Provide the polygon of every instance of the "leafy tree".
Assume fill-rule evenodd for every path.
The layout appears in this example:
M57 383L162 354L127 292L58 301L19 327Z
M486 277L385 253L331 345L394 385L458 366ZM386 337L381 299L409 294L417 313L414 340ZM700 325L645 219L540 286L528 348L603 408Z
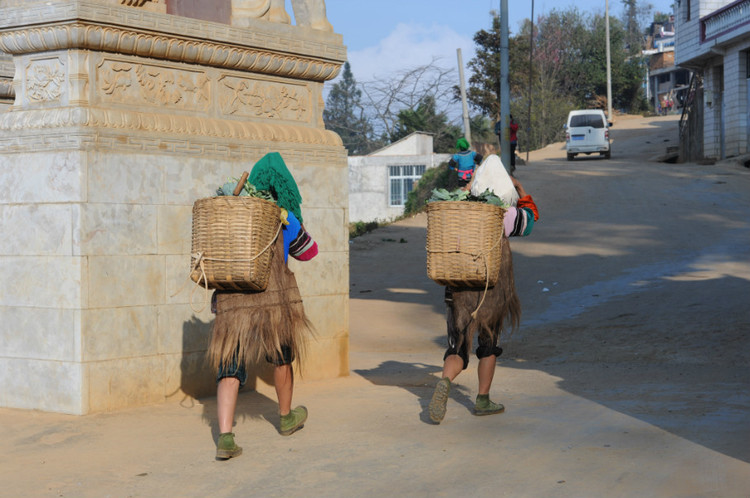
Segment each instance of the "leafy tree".
M625 44L630 55L639 55L645 46L644 39L638 22L639 12L638 4L637 0L621 0L623 5L623 22L625 29Z
M361 103L362 92L358 87L351 70L349 62L345 62L341 80L333 85L327 99L323 117L326 128L337 133L341 138L350 155L358 155L367 154L379 146L373 138L373 129Z
M569 109L606 106L607 82L605 20L603 16L590 17L583 14L574 7L563 11L553 9L548 15L540 17L534 25L533 41L534 45L533 60L529 63L532 22L526 20L519 33L509 39L509 62L510 110L519 124L519 149L536 149L564 137L562 126ZM495 15L491 29L477 32L475 38L477 56L468 63L473 72L467 94L472 107L495 118L499 109L500 97L500 19ZM629 54L626 48L626 31L624 22L610 18L610 54L612 74L613 104L619 108L638 110L643 102L641 87L644 75L643 61L639 54ZM531 102L531 117L528 111Z
M501 70L500 49L501 45L500 26L500 19L499 15L493 15L491 30L480 30L475 34L473 39L476 45L476 56L467 63L471 73L466 94L468 103L475 109L486 115L498 116L500 108L501 84ZM459 99L460 89L454 86L454 98Z
M434 97L427 94L415 108L406 108L398 112L396 123L390 136L392 142L399 140L416 131L428 132L434 135L433 144L435 152L449 152L454 148L456 140L461 136L461 129L457 126L450 123L446 113L437 111Z
M475 115L470 117L470 126L472 142L477 143L481 142L491 144L496 143L497 138L494 132L494 122L485 116L480 114Z

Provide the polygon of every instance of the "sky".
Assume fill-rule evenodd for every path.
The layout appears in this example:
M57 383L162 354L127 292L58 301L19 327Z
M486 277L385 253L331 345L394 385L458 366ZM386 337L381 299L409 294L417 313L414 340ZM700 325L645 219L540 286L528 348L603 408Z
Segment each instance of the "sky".
M358 83L370 82L377 76L386 78L400 70L428 64L435 58L446 68L457 68L457 49L461 48L464 67L474 55L473 36L477 31L491 27L490 10L500 10L500 0L326 0L326 12L335 32L342 35L353 74ZM606 0L534 0L534 18L549 13L552 9L565 10L573 6L585 14L604 14ZM510 35L519 32L523 19L531 17L532 0L508 0ZM653 11L668 13L674 0L640 0L638 4L649 3L654 7ZM621 0L609 0L609 16L621 17L623 9ZM287 10L291 14L293 9L288 5Z

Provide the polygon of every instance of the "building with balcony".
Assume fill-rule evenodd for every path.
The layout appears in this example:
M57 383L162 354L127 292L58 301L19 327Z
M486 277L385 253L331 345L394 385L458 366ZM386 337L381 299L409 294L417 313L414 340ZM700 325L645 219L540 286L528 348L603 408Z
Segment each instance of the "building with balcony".
M690 123L681 123L681 141L695 143L700 147L698 154L705 158L720 159L748 154L748 142L750 138L750 18L750 0L678 0L676 4L677 27L675 49L675 64L694 72L696 76L692 82L689 100L691 108L687 114ZM684 129L693 130L686 135Z
M647 48L644 52L648 59L647 97L651 107L655 112L660 113L666 112L666 103L670 101L672 112L677 111L681 108L686 96L691 75L689 70L676 66L674 62L675 30L675 23L674 16L670 16L667 22L655 22L651 24L646 37Z

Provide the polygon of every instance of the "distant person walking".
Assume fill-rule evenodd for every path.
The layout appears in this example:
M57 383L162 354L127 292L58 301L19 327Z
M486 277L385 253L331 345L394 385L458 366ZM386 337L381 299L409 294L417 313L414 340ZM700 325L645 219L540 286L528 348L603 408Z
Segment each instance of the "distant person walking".
M512 114L510 116L509 130L510 138L510 158L511 172L515 171L516 156L515 152L517 147L517 133L519 126L515 121Z
M514 119L512 114L510 115L509 132L510 154L510 168L511 174L515 169L516 156L515 153L517 146L517 134L519 126ZM496 122L494 131L497 136L500 143L502 146L502 135L503 131L502 126L502 121L498 116L498 121Z
M450 169L457 171L459 187L464 188L468 186L474 174L475 167L481 163L483 156L476 152L471 150L468 141L463 136L457 140L456 147L458 151L449 161L448 165Z

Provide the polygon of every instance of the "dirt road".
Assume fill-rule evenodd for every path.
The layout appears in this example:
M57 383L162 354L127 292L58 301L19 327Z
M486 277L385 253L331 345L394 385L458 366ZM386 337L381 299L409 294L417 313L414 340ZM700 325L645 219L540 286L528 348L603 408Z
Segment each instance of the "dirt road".
M677 142L676 117L618 118L613 131L613 159L584 158L567 163L561 143L531 154L530 164L518 167L517 175L539 205L541 217L531 237L512 240L516 281L524 310L521 329L502 343L506 353L499 359L491 396L506 405L505 414L477 418L470 413L477 387L475 358L452 390L446 417L440 426L430 424L425 411L439 374L445 342L442 289L425 277L425 218L419 215L363 236L351 242L350 376L326 381L299 381L294 399L311 409L306 428L287 439L278 435L275 397L269 385L241 394L235 432L246 453L228 462L215 462L216 408L213 397L83 418L0 408L0 496L98 497L397 496L612 497L750 497L750 233L750 170L727 162L712 166L665 164L649 161Z

